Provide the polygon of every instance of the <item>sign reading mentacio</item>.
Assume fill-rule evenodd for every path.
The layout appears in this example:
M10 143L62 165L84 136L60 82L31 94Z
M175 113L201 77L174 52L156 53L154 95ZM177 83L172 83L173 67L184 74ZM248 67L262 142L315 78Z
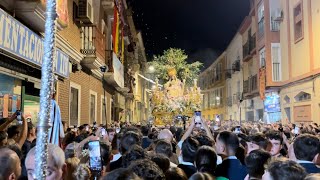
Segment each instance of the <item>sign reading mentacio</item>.
M11 16L1 9L0 10L0 48L8 52L13 55L21 58L33 64L41 67L44 53L43 43L43 39L35 33L19 22ZM56 51L56 57L53 64L54 68L54 72L59 75L65 77L69 77L69 58L67 54L58 49Z

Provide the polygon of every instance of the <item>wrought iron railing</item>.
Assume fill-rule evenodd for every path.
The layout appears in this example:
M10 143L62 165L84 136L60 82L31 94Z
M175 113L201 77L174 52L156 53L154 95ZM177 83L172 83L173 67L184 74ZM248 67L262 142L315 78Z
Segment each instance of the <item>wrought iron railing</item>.
M103 60L105 59L105 37L99 30L96 26L92 25L87 25L82 27L81 26L81 31L82 45L80 51L82 54L87 55L91 55L96 56Z

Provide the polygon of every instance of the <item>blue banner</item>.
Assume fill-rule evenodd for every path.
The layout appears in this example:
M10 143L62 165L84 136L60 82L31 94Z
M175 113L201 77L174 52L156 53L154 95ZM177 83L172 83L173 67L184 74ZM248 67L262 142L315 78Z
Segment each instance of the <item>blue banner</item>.
M14 18L1 9L0 10L0 48L11 54L27 61L37 66L41 67L44 53L43 50L43 39L35 33L19 22ZM58 48L56 51L56 58L54 64L54 72L59 75L65 77L69 77L69 56L60 50Z
M269 96L267 95L264 101L265 112L279 112L281 111L280 104L280 97L281 96L274 94Z

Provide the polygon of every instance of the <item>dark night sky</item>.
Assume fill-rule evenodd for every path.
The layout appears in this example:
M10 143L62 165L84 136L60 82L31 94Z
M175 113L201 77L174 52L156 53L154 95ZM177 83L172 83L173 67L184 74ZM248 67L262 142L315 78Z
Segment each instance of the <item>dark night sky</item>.
M135 24L137 29L142 31L145 46L148 57L152 57L152 55L161 54L165 50L171 47L174 47L184 49L189 56L196 57L200 55L211 57L214 54L218 54L225 49L238 29L243 19L249 12L249 0L129 0L128 5L132 7ZM208 60L201 58L200 61L204 62Z

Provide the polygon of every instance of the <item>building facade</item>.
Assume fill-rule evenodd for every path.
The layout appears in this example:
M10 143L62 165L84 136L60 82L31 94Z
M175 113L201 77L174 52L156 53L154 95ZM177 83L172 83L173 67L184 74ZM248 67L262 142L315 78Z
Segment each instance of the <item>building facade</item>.
M124 73L126 68L134 62L139 60L135 54L136 49L134 36L129 29L134 27L127 28L128 16L123 15L127 7L124 1L98 0L90 0L86 1L76 0L67 0L57 4L57 10L59 18L57 22L56 46L56 56L54 69L56 76L56 98L61 110L62 119L70 126L96 122L100 124L109 124L115 121L131 120L126 111L126 98L128 94L134 87L132 74ZM43 43L45 0L31 1L17 1L5 0L0 2L1 7L0 28L1 69L0 74L1 81L0 96L0 117L6 117L14 113L16 109L20 109L36 123L39 110L39 98L41 71L40 71L43 53ZM9 15L14 12L15 18ZM16 31L19 27L21 31Z
M318 11L320 7L320 2L316 0L295 0L291 1L281 1L279 18L280 26L281 68L281 73L282 81L279 82L282 87L280 91L282 118L292 122L308 122L312 121L318 123L320 122L320 81L319 77L320 71L320 54L318 50L320 46L320 41L317 40L320 35L320 17Z
M221 121L227 118L227 110L225 105L227 92L226 91L226 77L225 70L227 67L226 65L227 61L226 52L223 52L217 59L213 60L213 63L199 75L199 83L203 97L202 116L207 119L210 120L216 119L218 115Z
M245 120L245 111L242 101L241 103L242 98L243 86L243 73L242 56L243 58L242 52L243 54L242 47L242 38L241 34L237 32L236 34L228 46L226 50L227 62L227 68L225 71L226 82L227 94L226 104L227 108L227 115L226 119L239 120L240 120L240 109L241 111L241 120Z

